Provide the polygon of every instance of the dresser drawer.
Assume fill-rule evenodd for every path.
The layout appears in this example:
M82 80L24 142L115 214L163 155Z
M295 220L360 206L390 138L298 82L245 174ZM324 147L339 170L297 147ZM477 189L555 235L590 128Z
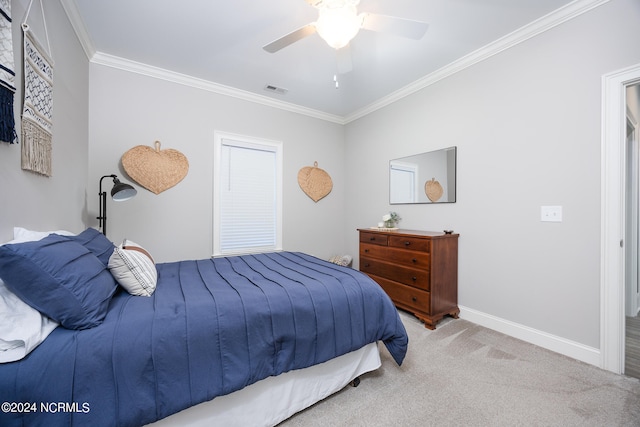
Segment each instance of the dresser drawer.
M377 245L388 246L388 236L384 234L380 234L371 232L360 232L360 242L364 243L368 243Z
M430 290L429 273L428 269L415 269L385 262L371 258L360 256L360 270L366 273L388 279L425 290Z
M361 243L360 248L360 256L377 258L411 267L428 269L430 265L430 254L427 252L417 252L388 247L366 243Z
M411 237L401 236L395 236L391 235L388 239L388 246L392 247L401 248L417 251L424 252L430 252L430 240L423 239Z
M431 309L430 292L424 291L410 286L406 286L377 276L371 276L373 280L377 282L389 296L398 307L406 309L410 311L416 311L424 313L427 315L431 313Z

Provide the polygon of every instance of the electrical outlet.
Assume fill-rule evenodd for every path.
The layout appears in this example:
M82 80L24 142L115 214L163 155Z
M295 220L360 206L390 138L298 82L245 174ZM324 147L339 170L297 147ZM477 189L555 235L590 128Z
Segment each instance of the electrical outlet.
M541 221L546 222L562 222L562 206L541 206Z

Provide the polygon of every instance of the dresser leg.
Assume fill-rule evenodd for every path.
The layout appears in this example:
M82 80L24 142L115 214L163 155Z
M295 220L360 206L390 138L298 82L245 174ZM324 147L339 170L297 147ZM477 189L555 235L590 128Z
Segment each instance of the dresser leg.
M426 328L430 330L435 330L436 328L435 324L433 324L429 322L426 322L424 323L425 327Z
M414 316L424 323L425 328L432 330L436 330L436 324L439 319L435 320L436 319L431 319L414 313Z
M455 319L459 319L459 309L456 309L448 313L443 314L436 317L428 317L414 313L414 316L418 318L422 322L424 323L425 328L432 330L436 330L436 324L441 320L447 315L448 315Z

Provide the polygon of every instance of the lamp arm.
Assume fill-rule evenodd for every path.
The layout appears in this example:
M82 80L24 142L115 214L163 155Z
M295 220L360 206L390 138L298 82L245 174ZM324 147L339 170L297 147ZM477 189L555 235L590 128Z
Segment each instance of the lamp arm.
M99 182L99 216L96 218L99 219L99 226L102 230L103 234L106 235L106 221L107 217L106 200L106 191L102 191L102 182L104 178L110 178L114 179L118 177L115 175L106 175L102 176Z

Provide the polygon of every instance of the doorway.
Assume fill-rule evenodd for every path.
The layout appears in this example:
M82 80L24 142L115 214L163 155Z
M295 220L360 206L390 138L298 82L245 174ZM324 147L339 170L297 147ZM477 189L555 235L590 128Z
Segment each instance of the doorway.
M640 145L638 116L640 118L640 83L626 86L625 95L626 116L625 143L626 170L625 177L625 212L626 216L625 231L625 321L624 374L640 379L640 318L638 314L640 303L640 276L639 272L640 264L639 256L640 252L640 205Z
M625 365L626 300L628 291L625 286L626 278L627 268L626 248L628 207L627 180L627 133L628 127L626 97L627 88L640 83L640 64L603 76L602 145L601 254L601 339L600 347L601 367L617 373L623 373Z

